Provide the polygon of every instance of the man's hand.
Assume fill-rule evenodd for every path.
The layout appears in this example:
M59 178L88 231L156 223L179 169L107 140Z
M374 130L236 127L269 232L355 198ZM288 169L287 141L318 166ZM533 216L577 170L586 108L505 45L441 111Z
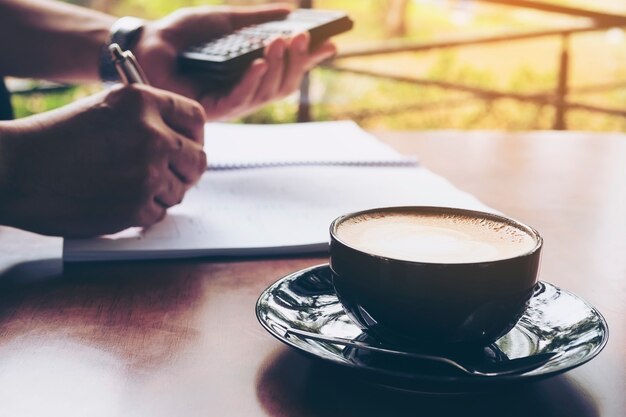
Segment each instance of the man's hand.
M209 91L200 78L180 73L177 66L177 54L187 47L203 43L243 27L281 18L289 13L289 8L278 6L261 7L236 9L232 8L201 7L181 9L162 19L148 24L135 50L136 55L152 85L175 92L199 101L204 108L208 120L225 119L243 115L252 111L274 99L285 97L297 89L304 73L323 61L333 56L336 51L334 45L329 42L324 43L313 52L309 52L309 33L302 33L288 39L278 37L267 46L264 59L258 59L252 64L238 84L227 94L220 94Z
M0 136L0 154L3 164L0 177L0 223L44 234L68 236L91 236L116 232L131 226L147 227L164 218L167 208L181 202L184 194L199 178L206 168L206 157L203 151L204 112L198 103L182 96L145 86L120 86L54 111L8 123Z

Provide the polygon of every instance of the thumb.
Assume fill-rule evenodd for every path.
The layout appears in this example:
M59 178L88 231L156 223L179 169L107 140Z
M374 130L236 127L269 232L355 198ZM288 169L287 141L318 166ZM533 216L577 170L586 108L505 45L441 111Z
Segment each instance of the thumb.
M292 9L287 5L265 5L267 6L244 7L220 7L202 6L180 9L160 20L155 22L154 26L165 35L167 40L179 49L192 45L209 41L218 37L226 35L240 28L251 25L284 18Z
M230 25L232 30L236 30L243 27L247 26L285 18L289 14L292 9L289 5L283 4L274 5L270 5L232 9L229 14Z

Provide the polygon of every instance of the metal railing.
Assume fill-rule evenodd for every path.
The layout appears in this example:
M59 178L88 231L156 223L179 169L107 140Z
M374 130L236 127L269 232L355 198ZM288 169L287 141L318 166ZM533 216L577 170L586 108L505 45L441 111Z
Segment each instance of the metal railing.
M568 80L571 57L570 39L573 35L606 29L618 26L626 26L626 16L612 14L550 4L532 0L476 0L485 3L491 3L587 18L591 21L586 24L573 27L523 32L481 37L466 37L458 39L430 42L407 42L400 44L396 42L385 42L373 47L351 49L343 51L331 62L324 65L325 68L338 72L357 74L416 85L437 87L446 90L467 93L472 97L445 101L446 108L467 103L470 100L481 100L490 102L502 99L507 99L544 106L553 106L555 110L553 128L557 130L567 130L566 113L570 110L581 110L626 118L626 111L621 109L587 104L569 99L568 95L575 93L580 95L626 87L626 82L593 85L576 88L570 88ZM534 39L558 36L561 41L560 52L557 58L558 70L557 83L553 90L536 93L522 93L484 88L460 83L408 76L395 75L369 69L358 69L342 65L342 61L350 58L386 55L411 52L418 53L428 51L449 49ZM382 110L370 110L362 111L357 115L346 114L342 117L363 117L395 114L418 109L424 110L443 106L441 102L433 102ZM308 90L309 82L308 77L301 87L301 96L298 113L298 121L311 121L311 113ZM303 7L312 7L312 0L301 2Z

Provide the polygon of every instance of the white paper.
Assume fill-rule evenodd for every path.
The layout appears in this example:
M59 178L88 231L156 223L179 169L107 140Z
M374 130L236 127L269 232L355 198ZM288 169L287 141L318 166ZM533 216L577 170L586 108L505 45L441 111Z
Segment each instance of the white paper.
M472 196L457 189L446 180L422 167L354 167L338 166L317 167L303 166L207 171L198 185L188 193L183 203L169 210L168 215L162 222L145 231L130 229L115 236L81 240L65 240L64 258L69 261L171 258L202 256L239 256L306 253L327 250L329 238L329 225L333 219L348 212L386 206L425 205L456 207L487 211L493 211Z
M416 159L401 154L362 129L354 121L332 121L307 123L252 125L219 123L207 124L205 128L205 150L207 154L209 169L239 168L267 166L298 165L415 165Z
M205 256L233 256L289 254L323 251L328 247L330 222L345 213L378 207L409 205L430 205L489 210L472 196L458 190L444 179L415 164L416 158L407 158L358 127L353 121L298 124L266 125L209 124L205 129L205 148L209 162L209 169L196 187L188 192L182 204L170 209L164 221L146 230L133 228L114 235L92 239L66 240L64 246L64 259L70 261L142 259Z

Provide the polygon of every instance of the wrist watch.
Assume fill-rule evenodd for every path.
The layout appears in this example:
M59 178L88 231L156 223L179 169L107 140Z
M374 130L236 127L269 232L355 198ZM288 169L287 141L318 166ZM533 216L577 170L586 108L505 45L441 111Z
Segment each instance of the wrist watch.
M141 35L145 24L144 20L135 17L127 16L117 20L111 27L108 41L101 48L99 64L99 72L101 80L105 83L110 83L119 82L119 76L114 65L108 48L111 43L116 43L120 46L122 50L132 50L136 45Z

